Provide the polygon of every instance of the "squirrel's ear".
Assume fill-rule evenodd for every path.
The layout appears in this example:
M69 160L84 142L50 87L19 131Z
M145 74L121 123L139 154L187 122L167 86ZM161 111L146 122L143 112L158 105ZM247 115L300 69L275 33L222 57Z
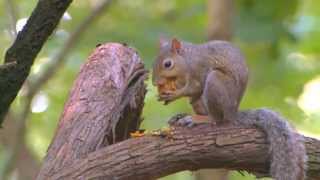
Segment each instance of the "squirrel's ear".
M171 51L174 53L178 53L180 51L181 47L181 42L175 38L173 38L171 44Z

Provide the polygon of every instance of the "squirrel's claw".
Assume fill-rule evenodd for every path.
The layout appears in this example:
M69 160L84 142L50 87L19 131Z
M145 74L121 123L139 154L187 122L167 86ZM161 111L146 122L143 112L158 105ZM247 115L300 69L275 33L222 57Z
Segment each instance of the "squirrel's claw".
M182 126L193 127L196 123L193 122L192 118L193 117L189 115L184 113L180 113L182 114L178 114L169 119L168 124L171 126Z
M160 94L158 98L158 101L164 101L165 106L166 105L175 100L179 98L180 97L182 96L178 93L174 91L167 91L167 92Z
M177 114L170 118L168 122L169 125L174 125L178 120L183 118L189 115L186 113L180 113L178 114Z

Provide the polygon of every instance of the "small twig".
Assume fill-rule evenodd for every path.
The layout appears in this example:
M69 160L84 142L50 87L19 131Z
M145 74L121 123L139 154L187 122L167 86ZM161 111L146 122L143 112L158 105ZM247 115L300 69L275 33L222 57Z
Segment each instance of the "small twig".
M14 140L11 147L7 148L9 149L9 154L7 155L6 162L4 162L3 175L4 179L7 179L10 174L15 167L17 156L21 147L24 142L25 135L26 131L26 123L25 123L28 118L32 100L33 99L29 96L28 95L23 103L22 111L19 115L15 116L17 124L16 128L17 128Z
M51 59L48 65L45 70L42 71L42 72L34 82L30 85L29 90L31 96L34 96L39 90L55 73L58 69L60 67L65 63L67 55L69 54L72 49L80 39L81 36L99 16L108 8L112 1L110 0L104 0L104 1L100 3L97 7L95 7L91 14L80 24L70 36L63 47L61 49L59 53Z
M10 21L10 35L12 35L12 39L15 39L16 35L17 37L16 23L18 18L18 14L16 10L16 7L13 1L14 0L6 0L7 9Z

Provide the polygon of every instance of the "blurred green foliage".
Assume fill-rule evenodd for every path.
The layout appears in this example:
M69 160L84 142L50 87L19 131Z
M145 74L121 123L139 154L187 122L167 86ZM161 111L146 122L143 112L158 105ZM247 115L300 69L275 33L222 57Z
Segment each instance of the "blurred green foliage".
M307 135L320 136L320 59L320 29L320 1L310 0L273 0L267 1L245 0L237 0L235 4L234 21L234 41L242 50L247 58L250 69L250 83L241 105L243 109L249 108L268 107L280 112L286 117L301 131ZM53 135L59 117L73 81L81 65L98 43L114 41L127 43L138 50L147 67L150 68L153 60L157 52L158 38L162 35L178 37L184 40L198 43L206 41L206 26L207 22L206 1L192 0L160 0L156 1L138 0L119 0L110 7L99 20L94 23L82 37L68 57L67 63L41 91L44 102L49 106L43 112L33 113L27 123L27 135L26 140L29 146L39 158L43 157ZM60 50L69 34L73 32L76 26L91 12L94 0L79 0L73 2L68 11L72 19L62 21L55 34L50 37L38 57L32 72L36 76L39 69L47 62ZM191 109L186 99L164 106L156 100L156 91L148 80L148 87L149 91L146 98L143 127L150 129L159 128L166 125L166 120L175 113L186 112L191 113ZM5 1L0 1L0 42L0 53L2 57L12 42L9 27L10 23ZM35 6L37 0L14 0L19 19L28 17ZM167 180L188 179L194 178L189 171L163 178ZM255 178L247 176L243 177L237 173L233 173L231 178L235 180ZM19 96L12 107L13 111L19 111L21 96Z

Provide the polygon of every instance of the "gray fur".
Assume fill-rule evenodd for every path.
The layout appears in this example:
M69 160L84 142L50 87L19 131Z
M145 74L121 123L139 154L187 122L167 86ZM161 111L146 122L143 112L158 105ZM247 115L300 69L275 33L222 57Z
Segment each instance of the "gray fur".
M238 115L237 122L241 124L258 126L257 127L262 129L267 135L270 146L271 163L270 168L270 175L276 180L301 180L305 179L306 175L305 174L307 158L306 152L304 144L304 139L295 132L295 131L286 120L278 114L273 111L266 109L259 109L251 111L239 112ZM245 114L245 118L240 118Z
M214 41L203 44L193 44L185 42L182 43L182 48L173 53L170 43L161 46L158 57L153 67L153 84L157 86L157 80L174 76L177 80L178 93L166 94L161 96L161 101L170 102L184 96L189 97L192 105L196 107L195 112L199 114L208 114L211 121L216 121L218 125L227 122L237 122L241 124L252 125L259 127L266 133L270 144L271 161L270 172L271 176L276 180L303 180L305 177L305 163L307 159L303 140L294 131L287 121L276 113L266 109L261 109L252 111L238 112L238 107L247 85L248 77L248 69L244 58L239 49L228 42L222 41ZM175 61L176 67L171 70L165 70L161 68L162 61L168 58ZM189 121L181 121L176 119L171 122L189 126L193 123ZM240 118L244 113L247 114L245 118ZM247 118L248 116L253 118Z

